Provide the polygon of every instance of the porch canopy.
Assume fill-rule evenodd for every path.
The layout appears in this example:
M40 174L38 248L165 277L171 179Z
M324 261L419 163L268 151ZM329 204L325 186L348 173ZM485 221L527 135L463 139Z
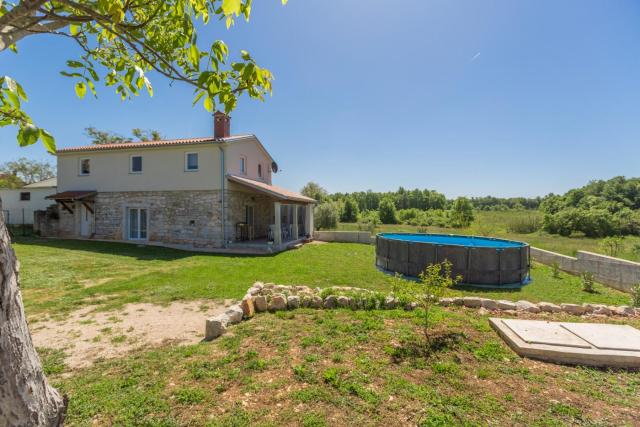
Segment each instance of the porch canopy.
M73 207L76 201L83 204L89 212L93 214L93 208L91 205L94 201L94 196L98 193L95 191L64 191L66 192L57 193L44 198L54 200L62 206L62 208L73 214L74 212Z
M272 236L274 244L277 247L284 245L286 241L298 239L300 235L305 233L309 235L313 233L313 206L316 200L298 193L294 192L263 182L236 175L228 174L227 178L232 182L248 188L252 190L266 195L274 199L274 221L276 222L269 227L273 230ZM289 214L285 214L292 222L289 227L283 227L281 213L281 205L288 205L288 209ZM299 211L299 207L304 209L302 222L305 226L300 226L300 222L298 217Z
M267 184L263 182L236 175L228 174L227 177L230 181L237 183L268 195L285 202L296 202L305 204L314 203L317 201L316 200L295 192L290 191L283 188Z

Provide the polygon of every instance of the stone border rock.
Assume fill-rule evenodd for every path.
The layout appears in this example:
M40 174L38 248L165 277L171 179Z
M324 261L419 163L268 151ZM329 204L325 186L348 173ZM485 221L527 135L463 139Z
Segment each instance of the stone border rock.
M388 309L403 308L410 311L417 307L416 303L403 304L392 295L384 296L378 292L360 288L351 287L311 288L307 286L287 286L270 283L255 282L239 303L231 306L224 313L206 320L205 340L212 340L224 334L229 326L252 317L258 312L291 310L299 308L332 309L338 308L365 309ZM496 300L478 297L467 296L441 298L439 302L440 306L458 306L477 309L484 312L527 313L563 313L582 316L609 316L640 317L640 309L627 306L609 306L601 304L572 304L568 303L558 304L547 302L534 303L527 301ZM322 294L327 294L323 299Z

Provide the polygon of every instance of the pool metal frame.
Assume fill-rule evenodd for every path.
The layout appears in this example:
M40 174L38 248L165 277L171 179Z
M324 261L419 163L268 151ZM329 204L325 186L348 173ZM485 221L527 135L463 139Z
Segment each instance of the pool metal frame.
M376 237L376 267L388 272L399 273L405 276L416 277L429 265L443 262L447 260L452 263L452 277L462 276L461 284L506 288L525 285L530 282L530 248L528 244L510 240L487 237L444 234L388 233L378 233ZM491 240L516 243L517 246L503 248L487 247L478 247L455 244L446 244L394 239L387 235L444 236L451 236L485 240Z

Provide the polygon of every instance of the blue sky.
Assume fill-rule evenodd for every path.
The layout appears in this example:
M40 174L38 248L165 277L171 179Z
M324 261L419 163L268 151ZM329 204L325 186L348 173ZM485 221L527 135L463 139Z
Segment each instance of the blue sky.
M292 0L283 8L278 0L255 0L251 23L240 23L228 31L215 22L202 30L199 40L205 44L219 38L227 41L232 51L249 50L257 61L275 74L274 95L263 103L244 99L232 116L232 133L255 133L278 161L283 172L275 175L275 183L295 190L312 179L331 191L392 190L399 186L437 189L451 197L461 195L532 196L565 191L594 179L640 175L640 3L636 1L545 0L465 1L443 0ZM36 122L54 134L60 147L86 144L83 128L92 126L125 134L134 127L159 129L166 137L204 136L213 132L209 114L199 106L191 108L191 88L153 76L155 97L141 96L124 103L109 89L100 89L98 99L76 99L72 80L58 75L66 60L80 54L69 41L36 35L19 43L20 55L0 54L0 70L21 82L31 98L26 107ZM41 159L49 158L41 146L18 149L13 128L0 129L0 162L23 156Z

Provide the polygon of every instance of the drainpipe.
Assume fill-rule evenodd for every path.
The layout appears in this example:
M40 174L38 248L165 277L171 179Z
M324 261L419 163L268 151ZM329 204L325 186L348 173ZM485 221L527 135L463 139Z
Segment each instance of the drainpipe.
M225 182L226 178L225 169L225 152L223 147L219 144L220 156L221 182L221 215L222 233L221 233L223 244L223 248L227 248L226 229L225 206Z

